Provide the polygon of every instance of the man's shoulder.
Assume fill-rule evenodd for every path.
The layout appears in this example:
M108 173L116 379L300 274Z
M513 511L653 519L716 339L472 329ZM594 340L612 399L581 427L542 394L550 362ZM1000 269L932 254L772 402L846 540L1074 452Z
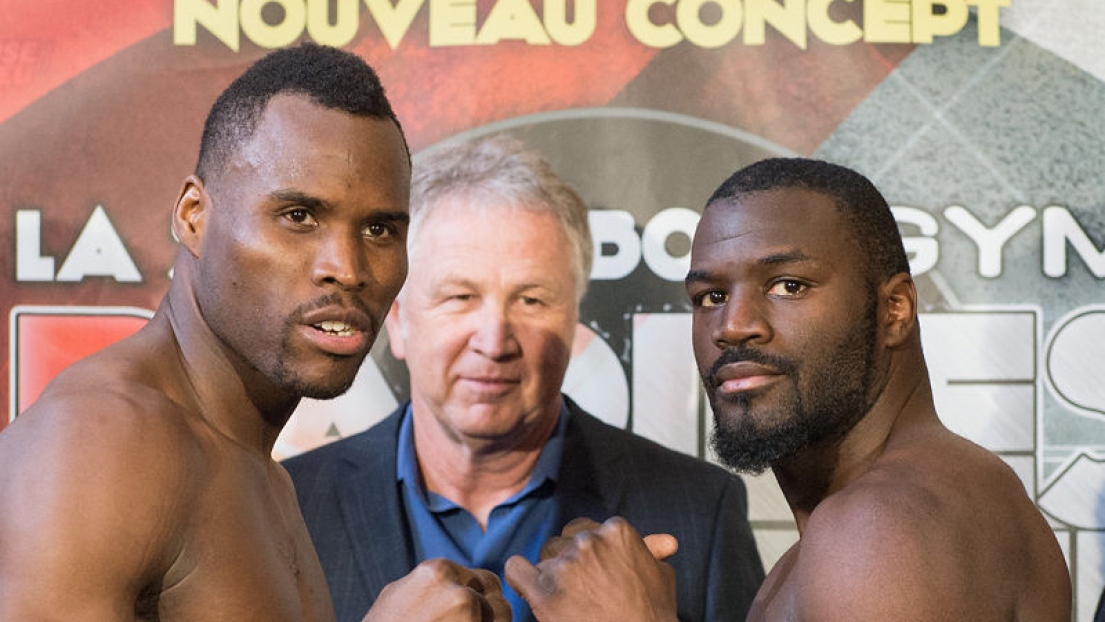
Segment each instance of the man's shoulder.
M183 512L203 490L198 477L208 467L204 445L186 412L163 392L147 384L114 379L91 384L96 374L65 379L52 385L35 403L0 434L0 515L5 529L28 532L38 537L66 538L74 546L88 544L93 539L148 538L152 544L187 521ZM78 513L65 508L82 508Z
M623 461L636 472L659 476L657 483L668 480L682 481L684 485L693 482L697 484L722 485L729 483L740 483L739 477L717 465L661 444L653 440L607 423L573 404L571 425L577 426L578 434L568 433L567 442L575 441L584 445L587 452L593 454L605 454L611 458L610 465Z
M53 442L71 443L76 446L95 448L102 446L139 451L145 446L168 444L175 441L177 445L161 448L171 450L192 435L186 408L168 394L166 390L119 366L99 365L90 358L67 369L48 385L39 398L17 420L8 431L47 446Z

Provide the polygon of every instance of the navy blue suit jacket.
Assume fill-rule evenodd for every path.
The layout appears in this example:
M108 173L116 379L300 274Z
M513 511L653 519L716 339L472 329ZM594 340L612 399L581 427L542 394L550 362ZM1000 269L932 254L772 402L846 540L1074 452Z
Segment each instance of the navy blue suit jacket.
M743 481L724 470L604 423L583 411L565 396L570 412L557 488L560 510L556 531L573 518L584 516L601 522L613 516L624 516L640 533L671 533L677 537L680 549L669 561L676 571L679 618L684 622L713 621L743 621L764 575L747 518L747 497ZM369 430L284 461L293 479L302 512L326 575L339 622L360 622L383 587L407 574L416 564L396 473L397 438L403 406Z

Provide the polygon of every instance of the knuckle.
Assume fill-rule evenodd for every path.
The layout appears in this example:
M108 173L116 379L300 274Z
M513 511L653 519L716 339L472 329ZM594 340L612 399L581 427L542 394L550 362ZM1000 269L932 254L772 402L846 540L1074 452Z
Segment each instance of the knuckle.
M436 558L423 561L413 570L421 577L433 581L439 581L451 579L454 574L451 563L444 559Z

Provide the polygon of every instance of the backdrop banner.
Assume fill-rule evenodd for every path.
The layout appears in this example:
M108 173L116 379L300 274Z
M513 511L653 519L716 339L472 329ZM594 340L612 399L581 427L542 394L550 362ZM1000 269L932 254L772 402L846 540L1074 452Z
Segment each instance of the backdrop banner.
M690 306L683 289L693 231L707 195L734 170L763 157L800 155L827 159L855 168L873 180L895 208L921 295L924 344L940 414L949 427L1000 455L1016 472L1055 530L1072 571L1078 622L1089 622L1105 579L1105 234L1105 5L1098 0L176 0L24 1L0 0L0 240L0 310L7 320L0 331L0 429L30 405L61 367L142 327L166 291L175 247L167 218L185 176L193 171L205 112L228 83L268 50L306 39L355 51L378 69L416 158L445 141L507 132L540 149L590 204L597 256L564 389L602 419L690 454L709 458L710 411L702 395L690 347ZM279 439L275 453L280 459L367 428L406 398L406 369L389 355L383 334L350 391L333 402L304 401ZM749 478L751 517L766 564L771 564L797 537L789 510L770 475Z

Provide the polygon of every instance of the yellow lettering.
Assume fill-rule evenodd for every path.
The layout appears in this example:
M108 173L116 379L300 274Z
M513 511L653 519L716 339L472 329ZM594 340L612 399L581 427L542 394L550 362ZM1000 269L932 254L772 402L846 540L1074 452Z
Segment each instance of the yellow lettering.
M391 49L396 49L409 29L414 18L425 0L398 0L393 7L391 0L365 0L365 4Z
M648 14L651 6L657 4L673 5L677 0L628 0L626 7L625 21L630 33L642 44L659 49L671 47L683 41L683 35L674 24L656 24L651 21Z
M327 0L308 0L306 23L308 33L315 42L325 45L340 47L350 42L355 35L359 26L359 0L336 0L336 17L333 24L330 23L329 7L331 3Z
M239 19L242 31L251 41L262 47L273 49L289 45L301 35L305 27L306 11L303 0L242 0ZM271 3L278 4L284 9L283 19L279 24L271 25L264 20L262 13L264 6Z
M912 9L912 24L913 34L912 39L914 43L931 43L934 36L948 36L960 32L967 22L968 16L968 10L964 0L913 0ZM945 9L943 14L938 14L933 11L933 5L941 5Z
M785 0L782 6L774 0L745 0L745 28L744 41L750 45L763 45L765 41L765 24L769 23L801 49L807 49L807 35L805 21L805 7L804 0Z
M713 48L720 47L732 41L740 31L743 17L743 13L740 0L681 0L676 8L678 25L688 40L702 48ZM701 21L701 9L706 4L714 4L720 8L722 15L716 24L708 25Z
M238 22L238 0L218 0L214 6L205 0L174 0L174 11L173 41L175 45L196 45L197 24L202 24L204 28L233 51L238 51L240 46Z
M969 3L977 6L976 16L979 45L986 47L995 47L1000 45L999 8L1009 6L1011 0L968 0Z
M594 33L597 23L597 0L574 0L573 23L569 24L567 20L567 9L566 0L545 0L544 5L544 16L545 28L553 40L560 45L571 46L577 46L588 40Z
M527 0L499 0L494 5L477 37L476 43L486 45L495 44L504 40L523 40L532 45L549 45L551 41L533 7Z
M873 43L911 43L910 10L910 0L864 0L864 17L865 41Z
M810 29L816 38L831 45L847 45L860 40L863 36L863 31L852 21L836 22L831 19L828 12L830 6L834 0L810 0L807 9L807 17ZM852 3L855 0L843 0Z
M476 32L477 9L475 0L430 0L429 43L431 47L470 45L475 42Z

